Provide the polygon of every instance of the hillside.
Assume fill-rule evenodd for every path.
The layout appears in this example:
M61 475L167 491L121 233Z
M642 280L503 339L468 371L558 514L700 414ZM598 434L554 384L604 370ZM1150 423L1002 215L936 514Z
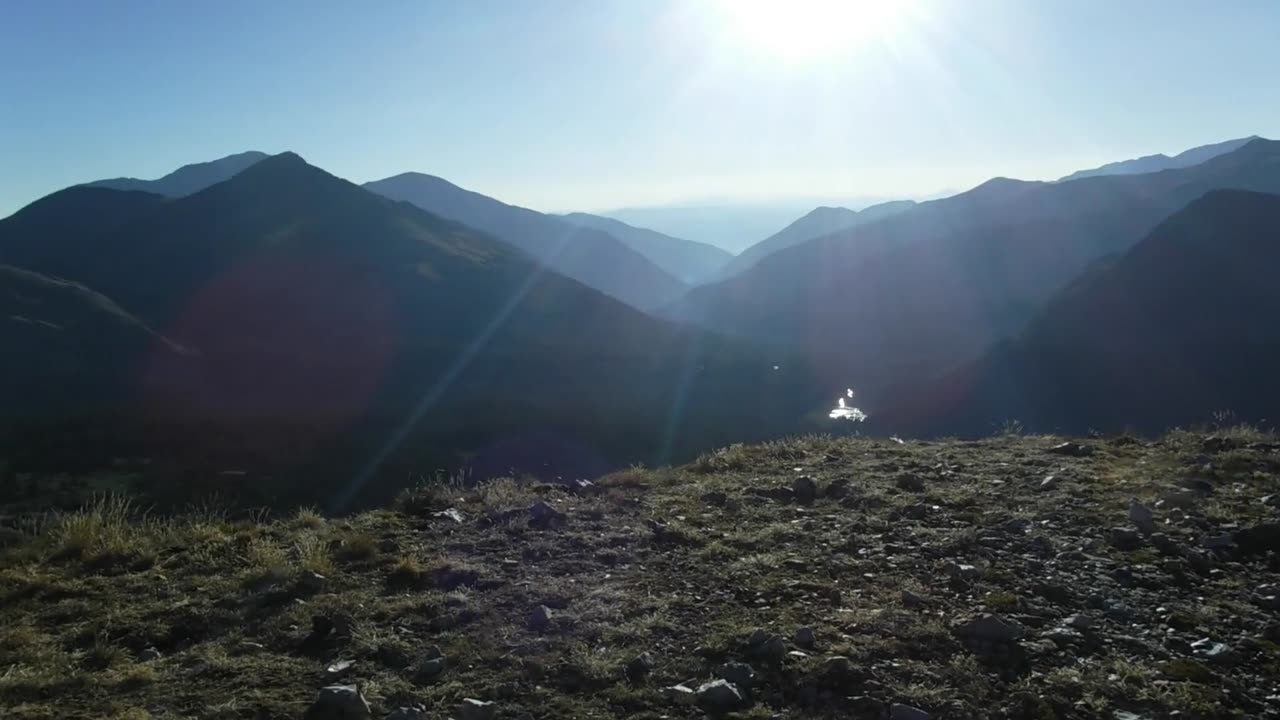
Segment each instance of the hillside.
M684 283L614 237L597 229L582 227L529 209L508 205L492 198L459 187L443 179L418 173L403 174L363 184L370 191L395 200L408 202L426 211L490 234L523 251L555 271L641 309L648 310L672 301L686 289Z
M798 428L831 394L788 357L662 322L564 276L545 271L522 253L486 234L373 194L310 165L294 154L263 160L227 181L180 200L94 188L75 188L38 202L0 223L0 261L65 278L101 294L191 353L100 358L106 366L120 369L114 384L128 387L106 432L123 434L113 444L163 454L185 465L235 467L263 480L247 487L265 504L301 494L321 504L342 504L402 485L407 473L457 465L465 456L481 472L597 473L633 462L670 460L739 438L761 438ZM18 404L5 397L8 413L30 417L42 413L38 392ZM37 372L44 358L32 353L24 366ZM15 374L12 387L23 387L24 374Z
M1280 675L1274 497L1280 492L1280 442L1239 427L1211 437L1180 432L1156 441L1007 436L976 442L905 442L812 438L721 450L682 468L614 474L580 490L504 480L475 487L422 487L391 508L331 520L306 511L273 519L216 512L148 518L116 502L48 518L6 505L0 567L0 702L9 718L536 718L804 717L1123 720L1261 718L1280 712L1273 688ZM340 685L329 700L360 691L372 709L326 715L322 687Z
M747 271L726 281L693 289L674 313L722 332L735 333L804 354L829 381L851 387L883 405L892 399L874 397L891 386L923 381L971 361L1024 326L1049 299L1098 258L1127 250L1173 213L1210 190L1228 188L1280 193L1280 143L1258 139L1234 151L1193 167L1142 175L1116 175L1056 183L1026 182L997 178L958 196L920 204L897 215L773 253Z
M1150 155L1134 159L1109 163L1097 168L1078 171L1062 178L1060 181L1068 181L1082 178L1109 175L1150 173L1168 169L1188 167L1199 164L1218 156L1233 151L1258 138L1258 135L1206 145L1190 149L1171 157L1163 154Z
M608 233L643 255L665 271L688 284L696 284L716 274L733 257L730 253L712 245L682 239L644 228L635 227L614 219L587 213L571 213L558 217L570 223L599 230Z
M1018 337L936 385L925 384L920 398L908 391L890 414L905 413L909 406L922 416L915 421L940 431L980 435L1015 417L1029 428L1077 431L1131 427L1149 432L1208 419L1214 412L1229 411L1248 419L1272 418L1280 402L1280 386L1267 380L1280 362L1280 329L1267 319L1280 314L1280 291L1273 272L1280 264L1280 195L1214 190L1173 215L1122 256L1102 262L1055 297Z
M856 211L841 207L822 207L816 208L775 234L744 250L732 259L720 273L721 277L730 277L751 267L764 257L778 251L806 241L890 216L906 210L915 205L915 201L894 201L875 205Z
M264 152L248 151L211 161L186 165L160 178L152 180L143 180L135 178L113 178L86 183L86 186L120 190L143 191L167 197L184 197L226 180L269 156Z

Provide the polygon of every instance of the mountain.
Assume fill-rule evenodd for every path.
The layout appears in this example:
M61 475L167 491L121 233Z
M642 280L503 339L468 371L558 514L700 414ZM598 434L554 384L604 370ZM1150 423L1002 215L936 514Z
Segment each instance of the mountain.
M491 234L529 254L551 269L641 309L656 308L677 298L686 288L684 283L613 236L593 228L583 227L529 209L508 205L492 198L459 187L440 178L418 173L407 173L364 184L365 189L394 200L409 202L422 209Z
M184 197L226 180L269 156L263 152L248 151L208 162L186 165L156 180L144 180L133 178L114 178L87 183L88 186L121 190L134 190L148 192L168 197Z
M497 239L413 206L375 195L287 153L265 159L224 182L179 199L101 188L73 187L38 201L0 222L0 263L76 283L92 298L110 298L135 342L119 352L94 349L81 360L116 369L110 385L121 388L111 413L97 413L96 436L116 434L115 445L132 444L205 467L259 466L280 480L263 488L308 495L312 501L341 504L356 494L345 484L377 467L386 483L403 484L406 474L459 463L465 451L477 473L542 472L594 474L624 462L662 462L735 439L762 438L795 428L826 392L786 356L661 321L544 267ZM11 418L40 417L41 394L0 397ZM47 362L37 347L8 378L8 394ZM99 323L81 323L77 332L97 333ZM141 328L152 328L167 340L152 339Z
M826 381L857 389L868 403L881 391L901 383L920 382L972 360L1025 325L1048 300L1097 258L1127 250L1169 215L1210 190L1228 188L1280 193L1280 143L1258 139L1198 166L1149 174L1104 176L1059 183L1026 182L997 178L957 196L921 204L905 212L778 251L732 279L694 289L670 313L677 317L802 354Z
M841 207L820 207L813 210L770 237L748 248L731 260L722 271L722 277L732 276L752 266L762 258L777 251L812 239L896 214L915 206L915 201L906 200L886 202L857 211Z
M1060 179L1060 182L1083 178L1110 175L1150 173L1168 169L1191 167L1223 154L1231 152L1258 138L1258 135L1237 139L1192 148L1172 157L1162 154L1150 155L1134 159L1109 163L1097 168L1078 171Z
M584 213L572 213L557 217L567 222L583 227L593 228L608 233L647 258L666 272L689 284L695 284L712 276L728 263L732 257L730 253L712 245L685 240L647 229L634 227L615 219Z
M1274 417L1280 402L1280 385L1272 381L1280 363L1280 284L1275 283L1275 268L1280 266L1280 196L1232 190L1210 191L1161 223L1147 237L1120 256L1102 260L1055 297L1020 334L972 364L914 392L904 392L886 417L927 432L984 434L1011 418L1036 431L1119 430L1130 427L1146 432L1161 432L1173 426L1208 423L1217 411L1228 411L1253 422Z

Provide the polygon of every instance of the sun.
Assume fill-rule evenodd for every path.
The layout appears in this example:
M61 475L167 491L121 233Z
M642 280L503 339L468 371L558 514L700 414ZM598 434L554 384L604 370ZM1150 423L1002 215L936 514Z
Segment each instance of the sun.
M859 49L871 40L891 41L912 18L915 8L912 0L715 0L723 22L732 39L751 49L787 61L800 61L827 58Z

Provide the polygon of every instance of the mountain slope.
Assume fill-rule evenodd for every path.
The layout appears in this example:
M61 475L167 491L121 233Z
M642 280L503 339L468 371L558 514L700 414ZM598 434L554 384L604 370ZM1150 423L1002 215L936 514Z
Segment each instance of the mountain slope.
M123 190L137 190L169 197L186 197L217 183L222 182L269 156L264 153L252 150L212 161L186 165L156 180L144 180L133 178L114 178L87 183L86 186Z
M1018 337L929 389L929 401L904 402L902 410L911 407L922 429L978 434L1012 417L1037 430L1136 428L1156 433L1172 426L1208 422L1216 411L1227 410L1252 421L1273 417L1280 404L1280 386L1273 379L1280 364L1280 284L1275 283L1275 268L1280 266L1280 199L1278 195L1222 190L1208 193L1161 223L1151 234L1121 256L1096 267L1058 294Z
M277 477L352 478L361 464L402 468L448 466L470 451L476 472L549 471L589 474L622 462L658 462L718 443L788 431L825 391L809 380L801 365L735 342L673 326L542 267L497 238L366 191L285 153L260 162L229 180L180 200L95 188L75 188L38 202L0 223L0 261L58 274L100 292L192 353L148 353L128 378L133 400L120 409L161 452L206 443L235 463L268 462ZM74 214L74 200L102 203L113 196L122 206L149 205L145 211L102 213L112 219L95 231L78 227L67 233L44 208L51 202ZM319 492L319 480L295 491ZM403 484L404 471L385 476ZM397 452L388 460L377 449Z
M1060 179L1060 182L1089 177L1108 175L1149 173L1168 169L1188 167L1199 164L1218 156L1233 151L1258 138L1257 135L1189 149L1172 157L1162 154L1152 155L1134 159L1109 163L1097 168L1078 171Z
M665 271L686 283L694 284L712 276L731 260L732 255L726 251L711 245L681 239L652 230L635 227L614 219L586 213L572 213L559 216L564 221L584 227L589 227L608 233L643 255Z
M748 248L733 258L721 272L721 277L729 277L749 268L765 256L802 242L897 214L915 206L915 201L906 200L882 203L857 211L841 207L818 207L773 235Z
M658 307L678 297L686 287L682 282L612 236L595 229L581 227L529 209L508 205L494 199L459 187L440 178L417 173L404 174L363 184L366 189L392 199L411 203L422 209L491 234L536 258L549 268L641 309Z
M776 252L733 279L691 290L674 314L719 330L748 336L802 353L830 380L870 394L901 382L920 381L974 359L999 340L1022 327L1047 300L1097 258L1126 250L1171 214L1207 191L1224 187L1280 193L1280 143L1258 140L1198 166L1149 174L1107 176L1060 183L1041 183L996 179L952 198L924 203L903 213Z

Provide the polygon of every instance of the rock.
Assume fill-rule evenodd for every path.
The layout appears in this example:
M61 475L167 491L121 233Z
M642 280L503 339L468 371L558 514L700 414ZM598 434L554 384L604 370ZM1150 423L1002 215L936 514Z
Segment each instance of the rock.
M1088 630L1093 627L1093 620L1085 615L1076 614L1067 618L1063 625L1079 631L1083 631Z
M399 707L386 716L383 720L428 720L429 717L424 710L414 707Z
M696 692L692 689L682 684L663 688L661 694L668 700L680 705L692 705L696 703L698 698Z
M1280 494L1271 494L1273 495L1268 495L1261 498L1261 503L1269 507L1280 507Z
M792 491L796 501L802 504L810 504L817 498L817 485L812 477L805 475L800 475L793 480Z
M1092 455L1096 449L1093 446L1081 443L1068 442L1064 442L1045 450L1050 454L1074 457L1087 457Z
M1182 553L1182 549L1175 539L1163 533L1158 532L1153 534L1148 538L1153 546L1164 555L1173 556L1180 556Z
M1239 530L1235 532L1234 539L1240 553L1246 555L1263 554L1270 551L1280 551L1280 523L1274 522L1268 522Z
M313 571L304 571L298 577L295 584L298 589L304 592L311 593L316 593L323 589L327 581L325 576Z
M1211 641L1208 637L1189 644L1194 655L1216 664L1229 666L1235 664L1239 657L1228 645Z
M431 680L441 675L445 671L447 664L446 658L442 656L424 658L418 666L416 673L417 678L421 680Z
M567 521L567 516L560 512L544 501L539 501L529 508L528 512L530 517L529 526L538 529L550 529L564 526Z
M148 647L139 653L139 660L142 662L150 662L158 660L163 657L162 653L155 647Z
M528 628L533 631L541 633L550 629L553 623L553 611L548 607L544 605L538 605L530 614L528 621Z
M1229 533L1215 536L1210 536L1203 538L1201 544L1204 549L1225 549L1235 545L1235 539L1233 535Z
M748 640L748 646L754 649L762 645L770 638L770 634L763 629L758 628L752 632Z
M1138 549L1143 543L1141 535L1136 531L1130 528L1120 527L1115 527L1110 529L1108 539L1111 545L1120 550L1129 551Z
M1188 489L1172 490L1164 494L1156 503L1156 507L1162 509L1167 510L1177 508L1185 511L1194 509L1200 505L1202 501L1202 496L1194 491Z
M1060 482L1060 477L1053 475L1051 475L1044 478L1039 484L1038 488L1042 491L1047 491L1056 488Z
M753 668L749 664L738 662L728 662L716 668L716 676L727 681L737 687L749 691L753 684L756 676Z
M838 478L833 480L827 485L822 494L826 497L833 499L838 499L843 498L848 494L849 482L848 478Z
M576 479L568 482L569 489L578 495L593 495L599 493L600 487L590 480L584 479Z
M816 644L816 635L813 629L809 627L802 627L797 629L794 639L796 646L804 649L811 650L815 648Z
M1128 518L1143 535L1150 535L1155 532L1156 528L1152 511L1136 499L1131 499L1129 505L1128 514Z
M910 492L923 492L925 489L925 482L923 478L913 473L903 473L896 478L895 484L898 489Z
M346 659L342 659L334 662L326 667L326 674L332 677L329 679L335 679L346 674L355 664L355 660Z
M787 654L787 650L784 642L780 636L772 635L755 649L754 654L767 662L774 664L781 663Z
M1242 446L1240 441L1234 438L1215 436L1209 436L1202 441L1201 448L1203 452L1212 454L1237 449Z
M460 511L455 508L450 508L438 512L432 513L432 517L448 520L459 525L465 521L465 517Z
M952 632L958 636L964 638L995 643L1012 643L1022 638L1025 634L1024 629L1016 623L1008 621L991 614L984 613L973 618L959 622L953 625Z
M655 664L652 656L649 652L644 652L629 661L625 669L625 674L632 683L641 681L651 673Z
M497 711L496 703L483 701L471 698L465 698L459 707L458 714L460 720L493 720Z
M904 607L911 608L917 608L923 606L925 603L925 599L909 590L903 590L901 593L901 601Z
M981 570L974 565L961 564L952 562L947 564L945 568L945 572L951 579L966 582L973 582L977 580L981 577Z
M741 704L743 700L742 694L736 686L722 678L701 685L696 692L696 699L697 703L709 709L717 711L724 711L732 709Z
M702 501L707 504L716 507L724 507L728 502L728 498L727 494L721 491L710 491L702 495Z
M841 677L846 678L854 675L854 667L852 662L848 657L842 656L831 656L824 660L821 667L822 672L833 677Z
M930 720L930 714L924 711L914 707L899 703L894 703L890 709L890 720Z
M321 689L316 699L304 714L304 720L369 720L372 716L370 706L356 685L332 685Z

